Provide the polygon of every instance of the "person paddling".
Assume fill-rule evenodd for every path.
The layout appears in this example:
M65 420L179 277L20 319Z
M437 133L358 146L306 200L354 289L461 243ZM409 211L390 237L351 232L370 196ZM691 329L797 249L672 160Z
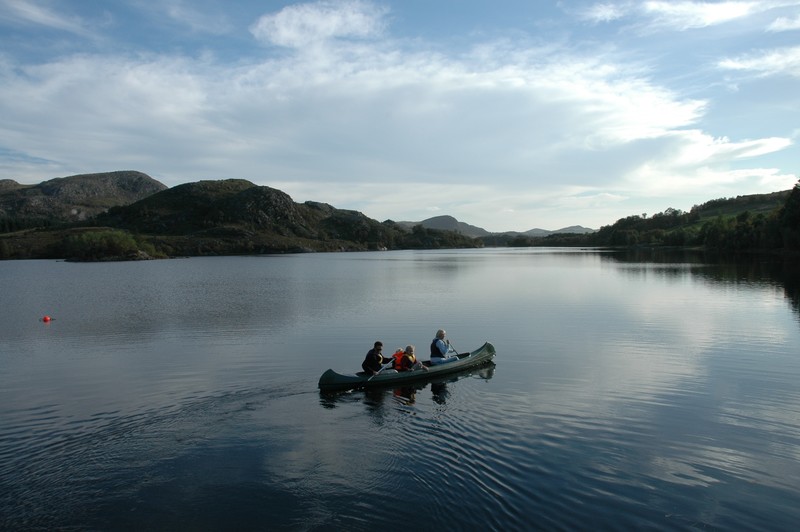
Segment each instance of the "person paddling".
M370 375L377 375L382 369L384 364L392 361L392 358L387 358L383 356L382 351L383 345L381 341L376 341L373 348L368 351L364 360L362 363L362 368L364 372Z
M443 329L439 329L431 344L430 349L431 354L430 359L431 365L438 365L458 360L458 355L450 345L449 340L445 340L446 333Z

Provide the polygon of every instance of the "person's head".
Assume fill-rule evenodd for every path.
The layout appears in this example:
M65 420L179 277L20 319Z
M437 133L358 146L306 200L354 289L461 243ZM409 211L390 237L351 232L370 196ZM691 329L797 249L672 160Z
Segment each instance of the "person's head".
M444 338L446 334L445 330L441 329L439 329L436 334L436 338L439 339L444 339Z
M408 345L407 347L406 345L405 351L404 351L406 355L409 355L413 356L415 351L415 347L412 345Z
M374 344L374 348L379 351L382 350L383 345L381 341L376 341Z

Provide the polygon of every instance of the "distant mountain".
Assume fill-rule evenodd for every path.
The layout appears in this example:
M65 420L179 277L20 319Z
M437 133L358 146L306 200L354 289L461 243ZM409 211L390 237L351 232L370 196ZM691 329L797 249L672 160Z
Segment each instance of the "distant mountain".
M0 218L19 227L40 225L43 220L46 224L84 221L112 207L131 204L155 193L167 189L165 185L140 172L132 171L118 171L105 173L85 174L53 179L34 185L22 185L12 180L0 180Z
M424 220L421 222L398 222L398 225L409 229L416 225L420 225L427 229L434 229L448 231L453 231L472 238L484 236L488 236L490 233L482 228L470 225L459 221L454 217L447 215L441 215Z
M575 226L571 226L556 230L548 230L535 228L520 234L527 236L536 237L544 237L553 234L586 234L595 232L596 230L577 225Z
M535 228L525 232L520 232L510 231L497 233L493 233L481 228L462 222L451 216L444 215L427 219L420 222L412 222L408 221L398 222L398 225L409 229L416 225L420 225L425 228L453 231L473 238L493 236L517 236L521 235L533 237L543 237L553 234L571 233L582 234L595 232L596 230L580 226L572 226L556 230L548 230Z

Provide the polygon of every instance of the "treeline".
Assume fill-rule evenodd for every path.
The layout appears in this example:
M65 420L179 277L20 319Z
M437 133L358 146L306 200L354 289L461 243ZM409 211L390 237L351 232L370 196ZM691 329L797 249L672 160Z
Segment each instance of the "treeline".
M53 220L44 218L16 217L12 216L2 216L0 219L0 233L7 233L35 228L45 228L55 226Z
M629 216L588 235L559 234L537 239L522 237L513 240L510 245L561 246L610 246L614 247L655 246L700 246L720 252L734 252L781 249L791 251L800 251L800 182L787 194L783 204L766 211L767 206L774 204L775 195L745 196L737 198L713 200L692 208L689 212L671 208L649 217L645 214Z
M162 258L166 255L156 250L153 245L125 231L110 229L109 230L85 231L67 236L57 247L55 254L71 260L80 261L123 260L149 258Z
M418 224L413 227L410 233L400 230L398 234L400 235L399 244L404 249L439 249L456 248L477 247L482 246L479 240L468 237L454 231L446 231L424 227Z
M118 228L95 226L38 228L0 236L0 259L27 259L60 258L76 261L135 260L181 256L196 256L341 251L355 251L401 249L432 249L477 247L482 245L479 241L451 231L428 229L418 226L409 231L390 221L379 223L366 223L362 220L351 220L350 225L337 215L335 223L328 222L313 238L303 238L292 235L281 236L266 232L259 232L240 227L218 227L186 235L152 235Z

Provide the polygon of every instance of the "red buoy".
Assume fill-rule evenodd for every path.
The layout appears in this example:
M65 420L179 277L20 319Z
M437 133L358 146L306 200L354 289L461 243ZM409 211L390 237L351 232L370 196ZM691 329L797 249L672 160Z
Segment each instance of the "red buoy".
M45 315L42 319L42 321L46 323L51 321L51 317L49 315Z

